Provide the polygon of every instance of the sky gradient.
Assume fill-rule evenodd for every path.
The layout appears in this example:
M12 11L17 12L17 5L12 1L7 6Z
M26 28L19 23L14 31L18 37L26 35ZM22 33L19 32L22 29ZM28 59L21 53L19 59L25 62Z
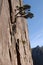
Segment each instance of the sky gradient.
M43 46L43 0L24 0L24 3L27 4L31 5L31 12L35 13L34 14L34 18L30 19L27 20L28 26L29 35L31 46L32 48L38 46L36 45Z

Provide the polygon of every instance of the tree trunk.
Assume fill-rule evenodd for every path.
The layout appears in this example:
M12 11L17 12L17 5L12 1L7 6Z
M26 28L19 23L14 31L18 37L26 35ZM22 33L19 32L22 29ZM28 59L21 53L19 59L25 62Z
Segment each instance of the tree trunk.
M17 0L0 0L0 65L33 65L31 53L29 39L28 38L28 34L27 23L25 19L21 17L16 18L16 21L15 18L15 14L19 11L16 10L16 6L20 5L19 4L19 1Z

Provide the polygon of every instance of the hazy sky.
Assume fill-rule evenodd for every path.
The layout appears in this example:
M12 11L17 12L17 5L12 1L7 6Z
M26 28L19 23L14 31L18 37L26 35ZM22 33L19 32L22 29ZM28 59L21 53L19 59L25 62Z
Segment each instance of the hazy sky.
M31 47L36 47L37 45L42 46L43 44L43 0L24 0L24 3L32 5L31 6L31 12L35 13L34 14L34 18L32 19L28 19L28 22L27 20L28 24L29 34L30 39Z

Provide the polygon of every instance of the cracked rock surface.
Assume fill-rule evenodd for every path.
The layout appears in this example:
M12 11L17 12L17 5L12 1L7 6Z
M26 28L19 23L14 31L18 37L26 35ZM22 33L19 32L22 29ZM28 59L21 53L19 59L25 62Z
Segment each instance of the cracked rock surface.
M27 23L25 19L20 17L15 20L15 15L18 11L15 10L17 5L19 5L19 1L17 0L0 0L0 65L33 65L31 53L29 40L28 35Z

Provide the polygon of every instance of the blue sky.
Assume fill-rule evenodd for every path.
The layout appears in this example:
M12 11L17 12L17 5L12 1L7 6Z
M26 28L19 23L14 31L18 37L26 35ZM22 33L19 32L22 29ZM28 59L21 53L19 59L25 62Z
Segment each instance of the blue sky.
M35 13L34 14L34 18L32 19L28 19L27 21L28 25L29 35L31 46L32 48L38 46L36 45L43 46L43 0L24 0L25 5L26 4L30 4L31 6L31 12Z

